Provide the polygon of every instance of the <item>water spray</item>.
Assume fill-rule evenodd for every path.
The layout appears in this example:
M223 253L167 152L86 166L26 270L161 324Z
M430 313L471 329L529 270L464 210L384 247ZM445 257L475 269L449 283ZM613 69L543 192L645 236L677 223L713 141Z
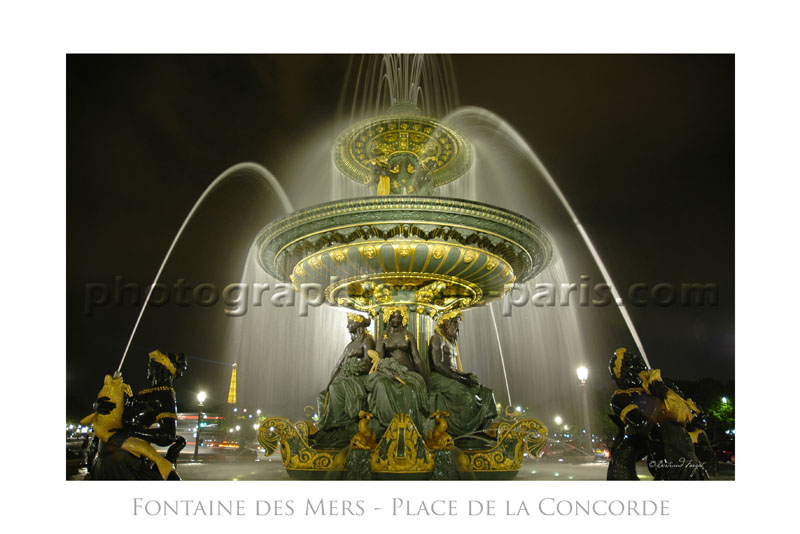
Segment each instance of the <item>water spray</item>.
M501 341L497 325L496 318L491 302L488 306L492 319L492 321L497 340L501 363L502 368L507 392L508 402L509 407L513 404L511 397L509 384L506 370L503 353Z
M162 262L148 291L124 351L120 362L114 376L119 377L129 349L142 317L151 297L153 291L159 281L163 270L184 230L196 211L207 197L219 184L239 171L254 171L253 175L262 179L275 190L287 214L294 210L291 203L275 177L265 168L258 164L250 162L243 162L233 166L223 172L208 186L195 203L176 234Z
M536 168L543 176L562 204L590 252L604 280L608 286L630 333L647 367L651 368L643 346L632 320L618 291L599 254L581 223L564 195L551 175L536 154L519 134L504 120L485 109L471 106L467 106L460 109L451 116L463 113L473 113L477 115L491 117L503 132L510 136L512 141L524 150Z

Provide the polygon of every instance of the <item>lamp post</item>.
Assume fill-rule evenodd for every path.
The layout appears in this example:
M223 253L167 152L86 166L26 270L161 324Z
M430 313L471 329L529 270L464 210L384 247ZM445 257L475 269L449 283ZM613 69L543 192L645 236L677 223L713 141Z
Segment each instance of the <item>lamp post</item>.
M196 431L195 440L195 447L194 452L193 461L198 461L199 448L200 438L200 426L202 415L202 411L203 403L206 398L206 394L203 390L197 394L198 406L198 411Z
M577 376L580 381L580 385L582 392L585 430L587 434L586 450L591 454L592 448L591 431L590 427L587 394L587 382L589 371L585 366L580 366L576 371Z

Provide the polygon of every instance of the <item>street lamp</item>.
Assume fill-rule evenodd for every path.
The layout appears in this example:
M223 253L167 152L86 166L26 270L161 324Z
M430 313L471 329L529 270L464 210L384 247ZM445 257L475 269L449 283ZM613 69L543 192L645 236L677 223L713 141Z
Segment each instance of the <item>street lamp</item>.
M197 395L198 407L197 426L196 430L195 443L195 448L194 452L193 461L198 461L199 448L201 423L202 414L202 410L203 404L206 398L206 394L204 391L200 391Z
M588 452L592 451L591 429L590 429L587 393L587 381L589 372L587 367L582 365L575 371L580 382L580 386L582 391L584 415L584 421L587 437L586 448Z
M576 371L576 373L579 379L582 383L585 383L588 377L588 370L589 369L584 366L580 366Z
M554 419L554 422L557 424L555 425L561 426L563 420L560 416L556 416Z

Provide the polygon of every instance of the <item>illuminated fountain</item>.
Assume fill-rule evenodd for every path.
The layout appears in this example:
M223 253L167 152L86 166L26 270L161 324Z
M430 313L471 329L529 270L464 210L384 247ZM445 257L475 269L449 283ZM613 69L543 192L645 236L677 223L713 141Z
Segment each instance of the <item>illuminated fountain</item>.
M339 135L296 146L298 156L290 160L304 171L285 178L283 186L296 188L292 197L302 208L296 212L277 180L259 164L239 164L221 174L198 199L171 244L146 297L119 366L120 371L145 309L175 246L198 208L223 183L240 180L258 185L260 221L281 215L258 232L242 271L243 288L254 288L253 313L232 313L224 352L243 372L239 378L245 394L277 416L295 413L323 388L317 409L306 405L306 420L294 424L284 417L267 417L260 426L259 441L270 455L280 446L284 466L294 478L322 478L348 473L348 463L360 453L362 475L389 478L455 478L454 469L460 478L512 478L520 470L524 453L536 455L547 440L547 429L537 420L524 417L528 411L539 415L574 401L560 377L584 359L584 342L600 344L577 318L583 310L565 306L536 309L531 281L563 287L584 243L593 257L646 363L644 352L622 301L588 236L547 170L527 143L507 122L485 109L455 106L447 91L449 84L434 85L424 107L417 99L427 66L419 56L383 56L384 69L367 68L386 84L365 82L363 94L377 93L374 105L353 105L353 112L373 116L363 121L354 117ZM359 370L364 391L347 425L327 425L332 379L325 387L324 378L341 346L345 311L348 315L348 330L352 336L360 324L373 327L373 348L380 349L398 311L426 383L416 389L434 392L427 380L434 369L435 342L441 344L449 325L465 311L467 332L457 338L471 359L466 365L482 373L507 408L498 418L495 409L480 411L477 424L460 425L460 409L443 409L432 400L415 414L405 408L391 413L388 421L372 412L372 377L380 375L384 352L364 347L364 363L371 359L373 368ZM283 306L294 306L293 290L299 292L301 316L310 296L328 305L303 321L295 320ZM483 407L495 404L494 394L475 380L467 385ZM453 370L464 376L456 337L448 342ZM262 307L262 291L277 279L276 294ZM453 469L437 476L437 461L446 460ZM534 305L511 309L521 294ZM583 244L563 228L577 229ZM501 300L505 295L502 320L498 321ZM548 236L530 217L548 227ZM409 385L398 375L392 376L398 384ZM335 169L329 182L325 180L327 169Z
M453 317L456 312L479 308L506 295L516 282L527 282L549 264L554 252L547 236L536 223L516 213L479 202L434 196L437 188L461 178L472 165L472 150L469 141L440 121L424 116L413 104L403 103L392 106L385 115L361 121L342 132L334 142L333 159L340 172L374 195L334 201L302 209L267 225L256 237L259 265L275 279L287 282L299 293L320 292L330 306L348 309L372 318L375 339L383 339L386 315L382 312L402 308L424 369L432 372L428 343L442 317ZM347 468L346 452L355 448L369 453L371 475L380 477L427 478L433 473L441 451L454 451L459 473L482 478L511 478L519 471L524 452L536 453L545 443L547 429L536 419L501 418L474 433L478 439L446 434L447 424L456 414L432 414L437 429L418 428L406 413L398 413L386 429L368 421L370 416L363 414L361 429L348 435L349 447L315 448L319 430L310 420L294 424L279 416L265 419L258 436L269 455L280 443L283 462L291 477L320 478Z

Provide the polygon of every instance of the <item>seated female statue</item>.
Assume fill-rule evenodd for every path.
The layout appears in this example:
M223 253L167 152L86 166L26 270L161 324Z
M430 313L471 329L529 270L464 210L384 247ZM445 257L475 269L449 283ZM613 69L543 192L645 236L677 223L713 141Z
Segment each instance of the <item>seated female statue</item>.
M458 322L461 318L461 314L456 312L443 315L438 322L435 334L430 338L428 350L431 368L429 388L431 410L447 412L447 432L454 437L470 434L483 429L497 416L495 400L491 389L480 384L477 377L471 373L465 373L460 370L458 348L456 342L459 330Z
M376 347L375 342L368 330L370 318L354 313L348 313L347 327L352 340L345 348L333 371L327 389L318 395L319 428L324 431L357 423L359 412L367 408L366 379L372 365L367 351L374 351Z
M415 338L406 328L408 320L408 309L404 306L388 306L382 310L385 328L384 333L379 340L377 350L381 358L378 364L377 371L369 375L367 386L368 396L368 409L383 428L388 426L395 415L399 413L408 413L420 433L424 435L423 425L429 412L427 390L427 372L419 357Z

